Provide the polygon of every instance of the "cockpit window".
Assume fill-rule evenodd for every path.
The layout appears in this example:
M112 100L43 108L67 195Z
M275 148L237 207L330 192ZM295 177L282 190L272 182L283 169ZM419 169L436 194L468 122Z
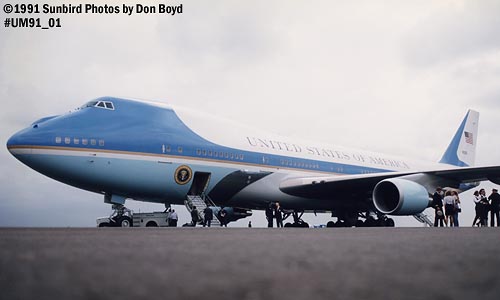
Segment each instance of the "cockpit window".
M115 110L113 102L109 101L99 101L93 100L80 107L80 109L88 108L89 107L93 107L111 110Z

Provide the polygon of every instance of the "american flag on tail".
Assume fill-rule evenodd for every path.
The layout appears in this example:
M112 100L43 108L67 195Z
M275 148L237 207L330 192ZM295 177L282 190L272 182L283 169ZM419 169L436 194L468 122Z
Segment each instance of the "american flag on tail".
M465 138L465 142L469 144L473 145L473 134L469 132L465 131L464 132Z

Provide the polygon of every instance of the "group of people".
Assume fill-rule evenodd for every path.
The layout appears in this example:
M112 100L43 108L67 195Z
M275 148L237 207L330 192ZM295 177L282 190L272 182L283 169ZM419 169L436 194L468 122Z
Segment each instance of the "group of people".
M279 202L270 202L265 212L266 218L268 222L268 228L272 228L274 223L274 219L276 219L276 226L279 227L283 227L283 211L281 207Z
M213 221L214 215L213 210L209 207L207 206L203 211L203 224L202 222L203 227L211 227L212 219ZM227 213L225 209L221 207L218 211L217 214L217 218L218 218L220 222L220 226L227 227L228 220L227 219ZM191 225L194 226L200 221L200 216L196 206L193 206L191 212L191 219L192 217Z
M435 214L434 227L442 227L446 226L453 227L459 227L459 213L462 212L460 199L457 191L449 190L445 192L441 187L438 186L432 198L432 206L435 210ZM488 220L488 212L491 212L491 222L490 224L493 228L495 219L497 226L499 226L500 208L500 196L497 189L493 189L491 194L488 198L484 189L474 192L475 211L476 213L472 226L487 226Z
M459 213L461 213L461 204L459 196L457 192L451 190L444 192L441 187L437 187L436 191L433 195L432 205L435 210L435 214L434 227L438 227L438 225L441 227L447 226L452 227L459 227Z
M499 227L500 207L500 196L497 189L492 189L492 192L489 197L487 197L484 188L474 192L475 213L476 213L472 226L488 227L488 212L490 212L491 221L490 226L493 227L495 226L495 217L496 219L496 226Z

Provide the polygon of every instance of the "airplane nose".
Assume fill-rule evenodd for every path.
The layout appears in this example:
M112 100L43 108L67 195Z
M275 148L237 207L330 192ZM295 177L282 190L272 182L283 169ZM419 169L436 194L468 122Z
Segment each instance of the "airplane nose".
M20 136L19 138L20 133L15 133L17 134L12 135L8 140L6 145L8 150L11 154L15 156L14 151L14 147L18 145L20 145Z

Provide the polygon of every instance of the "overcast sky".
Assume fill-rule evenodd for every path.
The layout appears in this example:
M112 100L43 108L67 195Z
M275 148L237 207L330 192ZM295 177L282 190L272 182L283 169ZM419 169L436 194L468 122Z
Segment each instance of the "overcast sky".
M150 99L194 108L236 120L283 135L433 161L438 161L469 107L481 112L476 163L480 165L498 165L500 161L500 21L500 1L196 1L167 1L171 4L183 4L183 13L178 15L60 15L62 28L49 30L12 28L0 28L0 139L4 145L10 136L41 117L67 112L93 98L105 95ZM0 150L0 226L94 226L96 217L111 212L101 196L70 187L39 174L18 162L3 146ZM127 206L137 210L163 210L161 206L132 201ZM166 1L101 1L115 5L140 3L157 5ZM254 212L253 224L264 224L263 212ZM474 216L466 211L462 218L468 225ZM329 218L309 217L312 223L318 224ZM177 208L183 212L181 223L188 222L184 207ZM8 16L2 11L2 21ZM41 14L42 21L49 17ZM66 2L48 1L53 4Z

